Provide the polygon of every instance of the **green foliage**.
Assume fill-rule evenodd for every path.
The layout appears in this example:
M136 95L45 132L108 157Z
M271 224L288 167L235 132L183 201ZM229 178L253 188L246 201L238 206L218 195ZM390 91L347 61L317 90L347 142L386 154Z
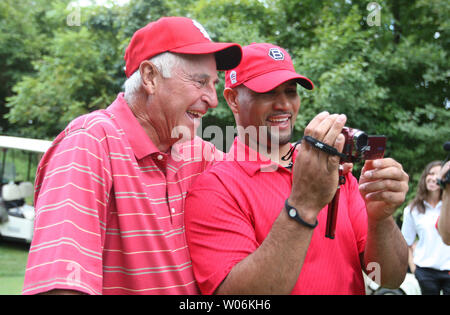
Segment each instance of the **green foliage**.
M304 0L300 1L288 0L199 0L132 0L125 6L114 5L106 7L90 6L81 8L81 26L68 26L66 20L72 9L68 7L69 1L20 1L5 0L0 3L0 111L1 132L43 138L53 138L75 116L108 106L120 90L125 79L123 54L134 31L161 16L175 15L192 17L202 23L214 41L237 42L244 45L254 42L271 42L286 48L293 57L297 71L311 78L317 87L311 92L299 89L302 99L302 106L296 125L296 137L300 137L305 126L320 111L344 113L348 116L348 125L375 134L384 134L389 137L387 155L399 161L411 177L411 188L408 199L413 195L419 174L429 161L443 159L442 143L450 139L449 117L449 30L450 2L442 0L380 0L380 25L369 26L369 1L364 0ZM213 124L223 127L234 124L233 116L221 96L224 84L221 72L222 82L218 85L219 107L205 115L203 126Z
M45 17L47 11L53 6L50 2L45 0L27 1L1 0L0 3L0 107L0 133L4 133L10 128L9 123L4 116L8 111L5 105L7 97L13 94L12 87L25 75L33 72L32 61L40 59L45 52L45 48L48 41L49 28L51 27Z
M56 134L63 129L68 122L75 117L94 109L100 108L112 101L114 97L110 88L113 84L109 70L104 68L105 63L100 46L101 42L96 35L89 32L86 27L82 26L76 32L63 30L55 32L53 40L48 48L49 53L40 60L32 62L37 74L24 77L13 89L16 95L7 99L10 110L7 117L11 123L22 125L21 134L37 137L48 134Z

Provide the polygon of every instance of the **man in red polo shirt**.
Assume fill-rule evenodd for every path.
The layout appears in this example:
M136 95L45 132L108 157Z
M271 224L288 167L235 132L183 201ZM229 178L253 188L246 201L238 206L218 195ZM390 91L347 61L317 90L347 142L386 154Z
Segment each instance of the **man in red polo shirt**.
M194 137L200 119L209 109L217 106L216 84L218 70L231 69L239 64L242 52L240 45L229 43L213 43L199 22L183 17L168 17L149 24L134 34L125 54L127 80L125 89L109 107L77 118L57 137L43 158L37 170L35 201L36 212L35 231L30 251L23 290L23 294L52 293L124 294L198 294L184 234L184 199L191 184L211 163L215 156L222 156L212 145ZM179 142L181 136L190 140L184 143Z
M305 143L293 154L291 162L280 159L291 149L290 140L300 104L297 83L308 89L314 89L310 79L296 73L289 55L284 49L270 44L253 44L243 48L243 60L237 68L226 72L226 87L224 95L234 115L238 128L238 134L226 160L218 163L201 175L189 192L185 207L186 233L196 279L202 292L208 294L365 294L362 268L368 267L370 272L378 272L383 286L398 287L403 280L407 269L407 246L391 215L403 201L408 188L408 177L396 160L386 159L365 162L360 183L350 174L346 174L346 183L341 188L335 239L325 238L326 213L323 209L331 201L337 189L339 159ZM341 132L346 120L345 115L333 115L325 112L316 116L305 129L305 134L331 146L342 152L344 138Z

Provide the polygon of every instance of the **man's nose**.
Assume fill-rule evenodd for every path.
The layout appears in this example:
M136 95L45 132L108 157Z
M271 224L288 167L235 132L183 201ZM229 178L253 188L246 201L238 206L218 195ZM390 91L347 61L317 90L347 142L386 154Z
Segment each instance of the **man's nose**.
M208 104L208 107L212 108L216 108L218 105L218 99L216 89L214 84L210 85L209 85L202 98L202 100Z
M280 110L284 110L289 108L290 106L290 102L288 96L284 93L279 93L276 97L274 105L274 109Z

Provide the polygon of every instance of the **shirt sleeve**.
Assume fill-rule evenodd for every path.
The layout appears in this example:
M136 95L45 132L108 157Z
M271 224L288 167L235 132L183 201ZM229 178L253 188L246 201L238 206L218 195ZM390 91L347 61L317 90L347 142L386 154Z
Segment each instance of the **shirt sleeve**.
M193 265L194 274L202 294L213 294L235 265L258 248L253 226L251 216L240 209L236 202L227 190L225 186L215 174L205 173L198 180L186 199L185 212L186 235Z
M33 240L30 249L23 290L23 294L35 294L57 289L73 290L88 294L102 294L102 252L104 231L106 224L106 212L112 181L109 164L109 158L99 139L96 138L86 130L82 129L68 134L63 133L57 137L52 146L43 157L38 168L35 187L35 205L36 213Z
M412 246L415 240L417 232L415 227L414 220L412 215L410 206L408 206L404 209L403 218L403 222L402 226L401 231L408 245L408 246Z

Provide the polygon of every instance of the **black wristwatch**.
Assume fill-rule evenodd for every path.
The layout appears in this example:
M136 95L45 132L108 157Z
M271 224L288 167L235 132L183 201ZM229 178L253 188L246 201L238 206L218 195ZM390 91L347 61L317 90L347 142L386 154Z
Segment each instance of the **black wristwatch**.
M302 225L303 225L309 228L313 229L318 225L318 221L317 218L315 224L310 224L304 221L299 215L296 208L295 208L290 205L289 204L287 198L285 202L285 207L289 217L295 220Z

